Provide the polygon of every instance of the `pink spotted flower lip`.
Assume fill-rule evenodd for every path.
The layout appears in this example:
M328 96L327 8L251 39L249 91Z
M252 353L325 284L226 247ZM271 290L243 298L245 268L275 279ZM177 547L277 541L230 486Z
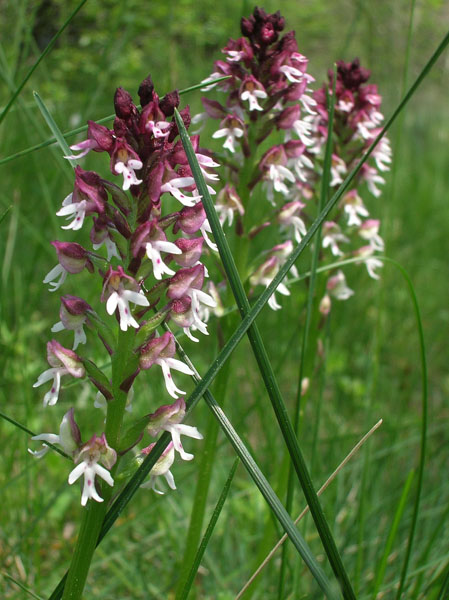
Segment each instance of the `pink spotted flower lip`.
M181 434L195 439L203 439L203 437L196 427L189 426L181 423L184 418L186 410L185 399L179 398L173 404L161 406L155 413L150 415L150 420L146 430L151 436L155 437L162 431L168 431L171 435L174 448L180 455L183 460L191 461L195 456L184 451L180 438Z
M107 313L113 315L118 308L120 323L120 329L125 332L129 327L138 328L139 324L133 316L129 304L131 302L139 306L145 307L149 306L149 302L140 288L135 279L125 273L123 269L120 265L117 270L109 269L105 277L102 298L104 301L107 297L106 306Z
M150 368L155 364L161 367L167 391L173 398L177 399L181 395L186 393L177 387L173 380L171 369L173 369L189 375L193 375L193 371L183 362L174 358L176 352L176 348L173 333L167 332L160 337L156 337L149 341L141 350L139 364L141 368L145 370Z
M69 473L68 483L71 485L84 474L84 483L81 500L81 505L85 506L87 502L90 498L98 502L103 502L95 486L96 475L112 487L114 485L114 481L108 470L114 465L117 459L117 454L108 444L104 433L99 437L95 435L85 444L81 448L75 462L80 463ZM102 462L104 466L100 466L99 462Z

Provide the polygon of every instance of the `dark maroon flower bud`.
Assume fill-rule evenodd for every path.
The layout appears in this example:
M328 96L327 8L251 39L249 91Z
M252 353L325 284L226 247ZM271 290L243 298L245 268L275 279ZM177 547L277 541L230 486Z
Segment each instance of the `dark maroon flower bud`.
M114 100L114 104L116 115L120 118L126 120L130 118L131 116L136 114L137 110L133 102L131 95L125 90L121 87L118 87L115 93Z
M167 291L167 296L171 299L177 299L189 293L191 289L201 290L204 280L204 265L199 264L190 268L179 269L176 274L171 279Z
M140 101L142 107L146 106L152 99L153 95L154 87L151 76L149 74L142 82L139 87L138 92L139 97Z
M161 99L159 104L160 108L166 117L174 115L174 108L178 107L180 102L180 98L178 90L175 90L169 93L168 93Z
M286 107L276 118L276 124L279 129L290 129L293 127L293 123L300 118L301 109L299 104L295 104L297 105Z
M191 121L190 110L189 104L184 108L179 113L184 123L186 129L188 130ZM172 129L168 137L168 142L173 142L176 137L179 133L176 123L172 123Z
M296 158L302 155L306 147L302 141L298 140L290 140L284 144L284 148L287 158Z
M110 152L112 149L114 143L114 139L113 132L109 130L109 129L90 120L88 123L88 128L87 135L89 139L94 140L97 146L92 147L93 150L99 152L103 151Z
M301 83L294 83L290 84L283 94L282 99L283 103L291 102L295 102L299 100L303 95L306 90L308 82L305 77Z
M358 58L356 58L350 63L346 63L343 61L337 61L337 77L344 85L347 89L354 90L358 89L360 86L368 80L371 74L369 70L362 67L360 67L360 62Z
M241 28L243 35L249 38L252 44L257 47L263 48L277 41L279 32L283 30L286 21L281 16L279 11L273 14L267 14L262 8L256 7L252 16L248 19L243 18L241 22Z
M75 184L72 198L72 202L81 202L82 200L86 200L90 201L90 205L86 207L86 213L91 214L92 212L103 213L107 202L107 194L101 179L99 175L92 171L85 171L79 166L75 166Z
M148 197L153 205L158 205L160 201L162 181L165 169L163 161L155 161L151 170L148 175L147 182Z
M116 228L119 232L125 239L129 239L132 234L131 230L127 221L120 211L114 208L112 212L112 219L114 224Z
M255 21L253 16L252 15L248 18L242 17L241 20L241 30L243 35L250 38L254 30Z
M113 127L115 135L118 138L124 138L128 132L128 129L124 120L120 118L116 117L114 121Z
M173 334L169 332L165 332L161 337L152 339L149 343L145 345L142 349L140 357L140 367L145 370L150 368L159 358L172 358L176 352L176 348Z

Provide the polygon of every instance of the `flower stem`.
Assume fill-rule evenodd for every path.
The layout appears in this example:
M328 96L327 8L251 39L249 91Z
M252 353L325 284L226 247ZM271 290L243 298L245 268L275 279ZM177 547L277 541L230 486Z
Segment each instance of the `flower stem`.
M99 535L112 493L112 488L108 487L101 492L104 501L100 503L89 500L83 512L79 534L64 589L62 600L81 600L83 591ZM107 414L105 428L106 437L110 446L114 449L118 447L124 412L126 407L127 393L119 388L127 373L127 368L132 352L132 345L134 338L134 331L119 331L117 349L113 356L112 365L112 375L113 399L108 402ZM117 467L118 461L110 473L113 474Z
M99 503L90 500L84 509L81 524L80 531L65 585L62 600L80 600L82 596L83 591L98 537L104 518L107 507L107 502Z

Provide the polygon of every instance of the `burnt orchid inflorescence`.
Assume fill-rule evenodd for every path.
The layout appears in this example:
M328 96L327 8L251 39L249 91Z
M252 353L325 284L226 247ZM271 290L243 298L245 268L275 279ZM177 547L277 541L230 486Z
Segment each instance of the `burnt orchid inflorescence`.
M32 439L43 442L43 450L29 452L40 458L48 449L46 442L58 445L77 464L68 477L70 485L84 475L84 485L81 502L84 506L90 498L101 503L99 478L113 487L114 481L109 469L116 468L117 459L137 444L146 430L151 437L164 430L171 432L173 441L151 471L151 486L157 474L165 474L170 486L174 488L173 476L160 465L173 464L175 449L185 461L194 457L185 452L180 441L181 434L198 439L203 438L196 428L181 423L185 415L184 392L174 383L172 370L191 375L192 371L185 363L175 358L175 340L172 332L159 333L157 327L170 320L195 341L194 331L208 335L207 324L202 318L203 307L215 307L217 301L202 289L207 272L201 260L207 246L214 247L205 213L173 117L180 100L177 90L159 99L149 76L139 87L141 110L134 103L129 93L120 87L116 92L114 100L116 116L112 130L89 120L87 139L71 147L77 153L67 157L75 161L90 152L106 152L110 157L110 171L120 180L121 186L102 178L98 173L76 166L74 190L64 199L58 214L69 222L62 227L77 232L90 224L91 251L76 242L53 241L58 263L44 279L52 292L75 285L70 276L87 270L99 277L97 300L104 304L103 317L83 298L70 294L61 296L60 320L52 328L52 333L71 329L74 333L73 349L64 348L56 339L47 343L49 368L41 374L34 385L39 386L51 380L51 387L44 397L44 406L55 405L59 398L61 377L88 378L98 391L95 406L106 408L105 432L83 443L72 407L62 418L59 434L39 434ZM175 400L173 404L163 405L139 420L140 432L131 426L132 436L127 435L123 415L130 402L136 377L154 365L161 367L168 394ZM96 331L111 358L112 375L108 376L87 357L88 351L80 349ZM191 140L205 177L213 184L218 178L213 169L218 166L207 152L199 149L199 138L196 134ZM189 107L179 111L186 126L190 124ZM151 451L152 445L142 451L141 457Z
M83 443L72 407L63 418L59 434L41 434L34 437L45 445L33 455L42 456L47 450L46 442L59 444L76 465L68 477L71 484L84 474L83 506L89 498L102 501L95 482L99 477L112 487L118 458L137 445L146 430L152 437L162 431L171 432L172 441L153 468L148 485L153 488L157 475L164 475L171 489L176 487L170 469L177 451L185 461L194 457L183 450L180 434L201 439L198 429L182 424L185 414L184 391L174 383L172 370L192 375L190 367L176 358L175 338L170 331L157 331L164 322L173 322L194 342L198 333L208 335L207 320L210 309L219 317L227 310L219 293L225 282L204 284L208 274L201 257L218 249L210 237L211 229L173 117L180 101L177 90L159 99L149 76L139 86L140 109L126 90L118 87L114 100L116 115L112 130L89 120L86 140L72 146L68 159L79 160L91 151L110 155L110 170L120 185L76 165L74 189L63 201L57 215L65 219L62 229L80 232L89 222L91 250L73 241L52 241L58 262L43 279L52 293L71 282L72 276L87 271L100 277L97 296L104 309L94 308L83 298L67 293L61 297L60 320L53 325L52 332L73 331L73 348L66 348L54 339L47 343L48 368L38 378L34 386L52 382L44 397L45 407L57 404L62 377L88 378L98 391L94 405L106 410L105 432ZM380 111L381 98L375 85L367 83L370 73L355 60L349 64L339 60L326 85L313 92L314 78L308 73L308 59L299 51L293 30L283 35L284 17L256 8L250 17L241 19L242 38L229 40L203 90L217 89L226 95L223 102L203 97L204 112L191 119L195 124L210 118L219 122L213 138L222 142L222 150L216 153L200 149L198 134L190 137L197 160L211 194L216 194L215 206L222 226L235 226L234 245L236 263L249 294L272 281L317 213L329 121L329 98L335 86L332 159L330 188L337 188L379 132L383 117ZM377 279L376 269L382 265L375 253L384 250L378 220L371 218L362 198L365 186L377 198L392 156L387 138L382 139L329 220L324 223L320 240L320 259L324 264L353 256L366 264L369 275ZM141 426L127 429L123 423L125 410L130 410L135 377L156 365L161 369L167 391L174 401L139 419ZM337 268L330 272L319 309L324 316L331 310L331 297L344 301L353 294L342 271ZM111 358L111 376L104 373L81 349L95 330ZM189 107L179 112L187 129L191 125ZM280 295L290 296L289 280L276 288ZM150 444L135 457L136 465L155 446ZM275 311L282 307L273 293L268 304ZM220 181L215 169L222 164L226 173Z
M225 95L225 101L202 98L205 112L192 119L197 124L209 118L220 122L212 137L223 142L223 150L216 155L227 171L217 197L216 208L223 226L231 226L235 220L235 232L241 241L239 248L256 239L276 240L274 247L268 248L266 242L254 241L248 262L244 251L240 253L241 273L251 286L249 291L259 285L268 285L284 263L294 243L299 243L307 230L307 226L317 214L329 117L328 98L333 88L333 71L329 75L329 83L316 91L311 90L314 79L308 72L308 59L299 51L293 30L283 35L284 20L279 13L269 14L257 7L250 17L241 19L242 38L229 40L223 51L226 60L218 60L208 81L227 75L227 80L204 86L204 91L215 87ZM321 261L329 262L354 256L365 262L370 277L377 278L376 269L382 265L374 254L383 249L383 241L379 234L379 221L371 218L361 196L364 185L377 197L384 179L379 173L388 170L392 158L388 141L384 136L330 220L324 223L321 241ZM375 84L366 84L371 72L361 67L357 59L351 63L337 62L337 70L332 162L330 188L337 188L380 131L383 116L380 112L381 99ZM330 296L343 300L353 294L347 286L342 270L329 275L325 304L330 311ZM268 304L275 310L281 307L273 295ZM289 296L289 286L283 284L276 291Z

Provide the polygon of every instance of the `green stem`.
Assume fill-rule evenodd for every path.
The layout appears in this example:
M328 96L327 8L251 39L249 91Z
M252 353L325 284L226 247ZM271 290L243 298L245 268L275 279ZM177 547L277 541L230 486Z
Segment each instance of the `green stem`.
M81 599L93 555L107 508L106 502L101 503L89 501L87 505L83 510L83 513L79 535L65 585L62 600L79 600Z
M84 509L79 533L72 560L65 585L62 600L81 600L83 591L93 556L112 492L111 488L102 490L103 503L89 501ZM126 404L127 394L119 388L125 375L134 335L134 330L119 331L117 348L112 360L112 377L113 399L108 404L105 431L108 444L113 448L117 448ZM117 467L117 462L111 471L113 475Z

